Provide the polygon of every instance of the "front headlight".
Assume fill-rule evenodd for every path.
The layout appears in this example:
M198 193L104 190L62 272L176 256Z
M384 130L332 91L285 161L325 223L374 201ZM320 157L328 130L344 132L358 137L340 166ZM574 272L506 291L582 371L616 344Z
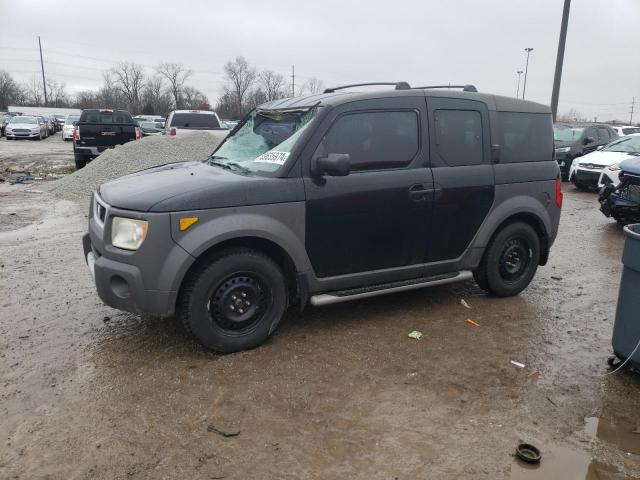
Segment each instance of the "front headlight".
M112 239L112 245L119 248L127 250L137 250L143 242L146 237L148 226L148 222L144 220L140 220L120 217L113 217L112 224L112 231L111 235Z
M567 153L570 151L571 147L559 147L555 149L556 154L557 153Z
M613 171L619 171L621 168L619 163L615 163L615 164L609 166L608 169L608 170Z

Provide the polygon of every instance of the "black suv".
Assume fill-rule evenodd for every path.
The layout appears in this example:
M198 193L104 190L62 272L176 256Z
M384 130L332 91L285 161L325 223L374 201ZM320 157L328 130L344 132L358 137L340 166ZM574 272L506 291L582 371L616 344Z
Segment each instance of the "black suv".
M554 125L555 156L560 168L563 180L568 182L570 169L574 158L587 154L609 143L618 137L617 132L608 125L603 124L585 123L573 123L559 122Z
M322 305L474 278L480 287L497 296L516 295L529 284L538 266L545 264L557 233L562 201L558 164L554 161L551 111L547 106L512 98L479 93L470 85L458 91L429 87L411 88L402 81L394 90L356 93L333 87L322 94L272 101L251 111L206 161L177 163L150 169L103 184L94 195L90 210L89 233L83 237L84 251L101 299L110 306L127 311L164 316L176 314L202 344L217 351L232 352L260 345L274 331L289 306Z

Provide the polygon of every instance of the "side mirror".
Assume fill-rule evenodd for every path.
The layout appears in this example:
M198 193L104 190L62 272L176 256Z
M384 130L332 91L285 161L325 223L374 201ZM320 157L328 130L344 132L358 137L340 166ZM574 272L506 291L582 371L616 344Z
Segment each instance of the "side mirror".
M597 147L596 150L601 150L604 146L605 145L601 145Z
M583 144L586 145L597 142L595 141L597 140L593 137L586 137L585 139L584 137Z
M324 175L325 174L331 176L345 176L350 174L350 154L331 153L321 157L317 157L312 160L312 174L318 176Z
M73 126L76 126L78 123L78 121L74 121L73 124Z

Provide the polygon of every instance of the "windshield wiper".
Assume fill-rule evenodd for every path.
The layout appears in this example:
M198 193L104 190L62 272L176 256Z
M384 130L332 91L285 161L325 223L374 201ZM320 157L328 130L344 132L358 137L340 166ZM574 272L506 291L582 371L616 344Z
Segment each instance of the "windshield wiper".
M226 164L231 167L236 169L242 172L243 173L249 173L252 171L237 162L227 162Z
M211 156L208 160L207 164L218 166L225 169L233 171L239 171L243 173L250 173L251 170L236 162L228 161L224 162L215 160L216 158L221 159L226 159L226 157Z

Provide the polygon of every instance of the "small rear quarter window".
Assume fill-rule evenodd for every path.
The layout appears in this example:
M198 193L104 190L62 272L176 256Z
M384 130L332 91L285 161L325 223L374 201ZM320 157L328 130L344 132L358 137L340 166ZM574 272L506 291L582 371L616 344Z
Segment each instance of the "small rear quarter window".
M554 140L551 114L541 113L496 112L496 124L495 132L501 148L500 163L513 163L526 162L549 161L553 159Z

